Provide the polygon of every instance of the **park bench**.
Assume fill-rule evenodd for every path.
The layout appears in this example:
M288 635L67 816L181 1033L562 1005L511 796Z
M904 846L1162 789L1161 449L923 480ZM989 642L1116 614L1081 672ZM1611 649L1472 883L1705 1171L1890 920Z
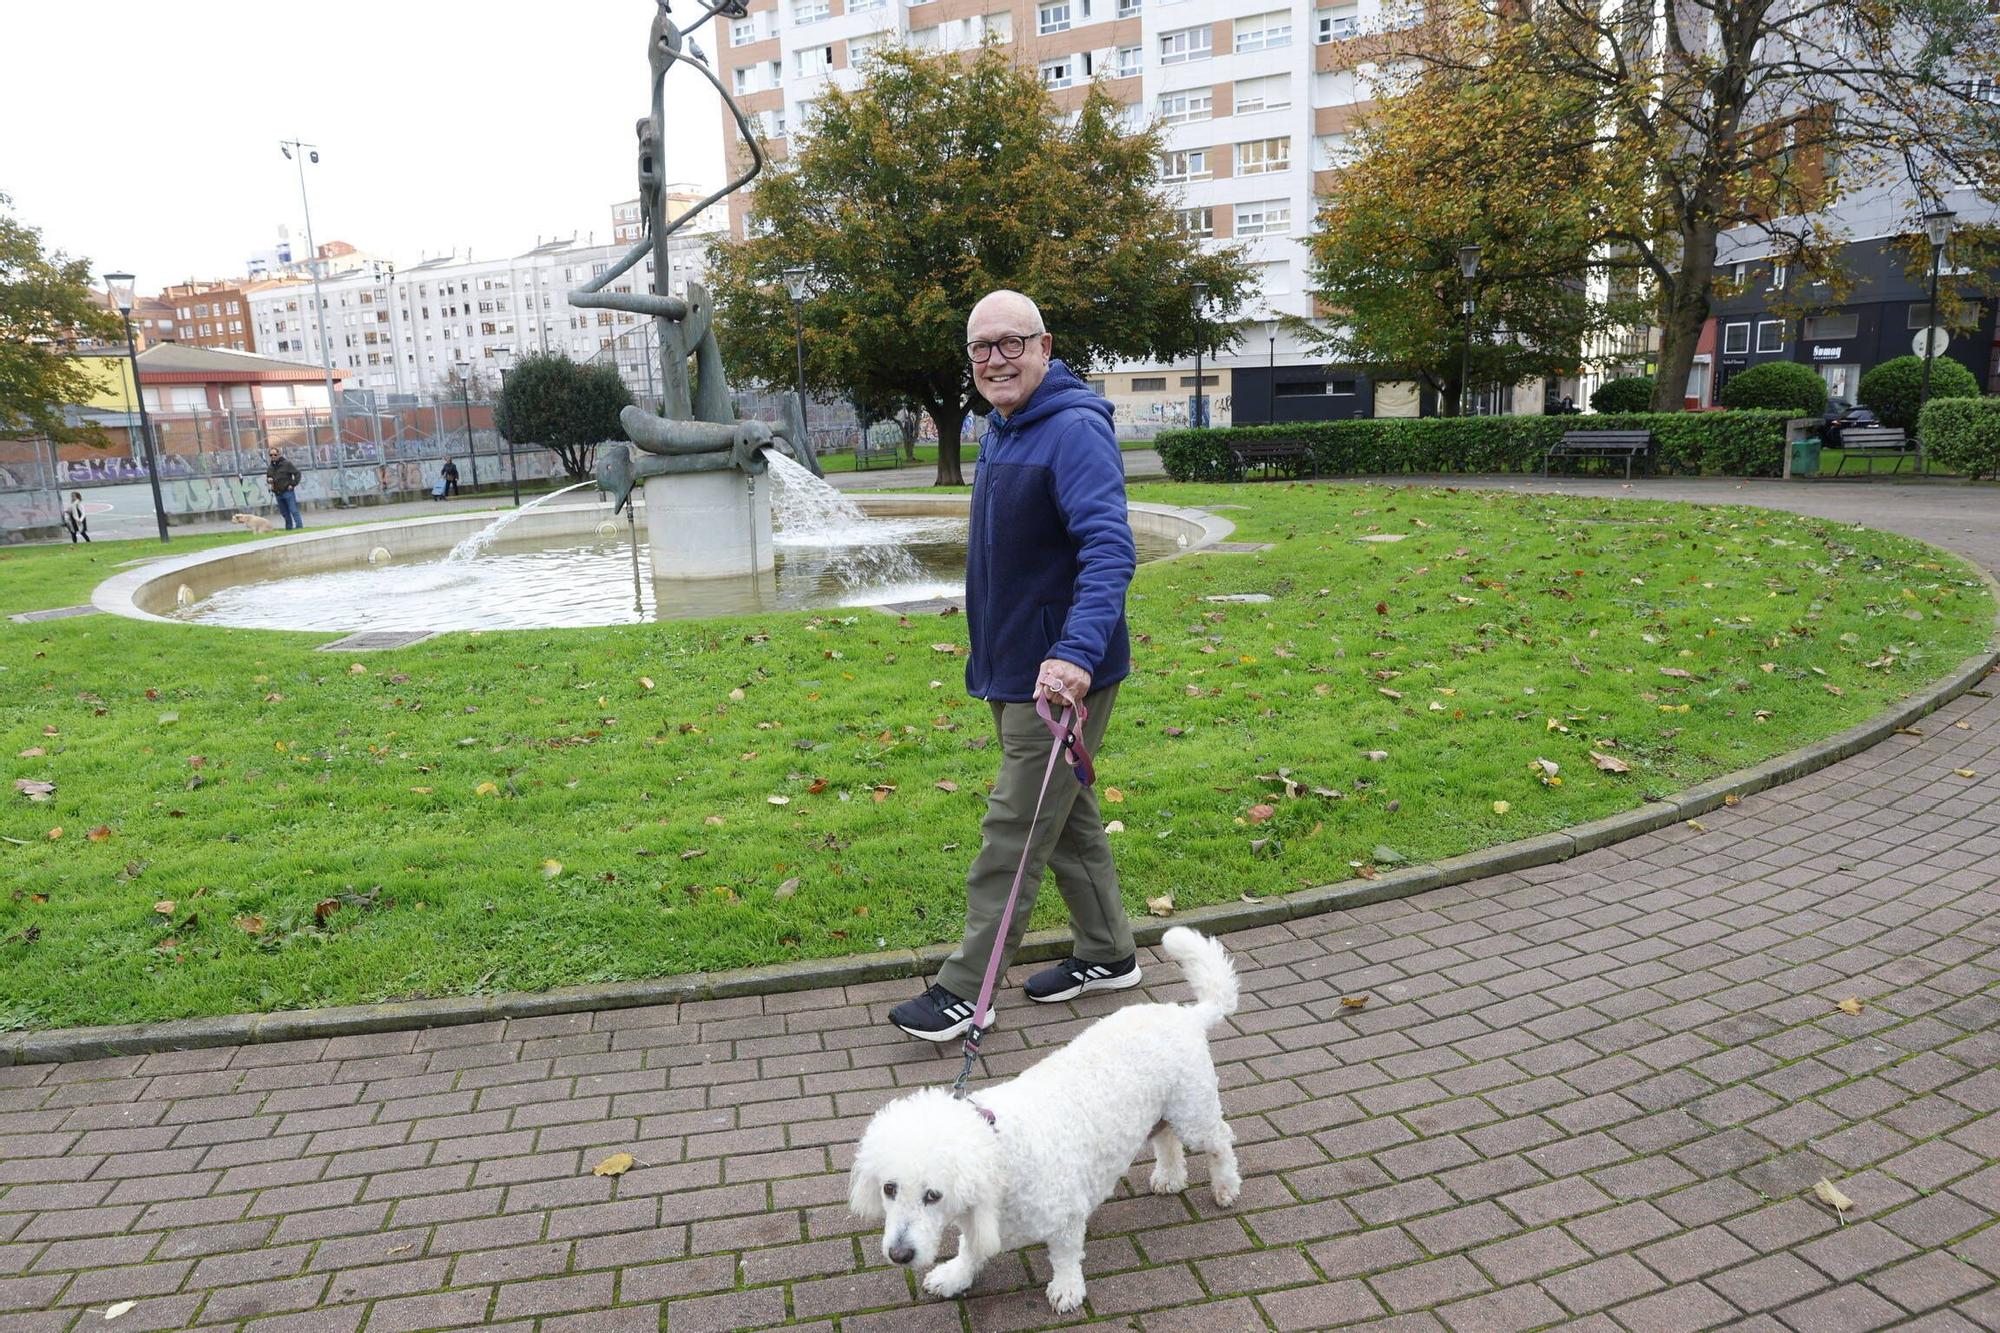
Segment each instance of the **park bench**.
M1898 472L1905 458L1918 459L1918 449L1903 429L1891 427L1846 426L1840 432L1840 446L1832 451L1837 457L1834 474L1838 476L1847 460L1865 458L1892 457L1897 459L1891 473Z
M1237 480L1243 480L1247 468L1261 467L1268 476L1278 472L1295 479L1303 470L1316 477L1316 466L1312 445L1299 439L1262 439L1232 444L1228 446Z
M1624 461L1626 479L1631 478L1634 461L1640 462L1650 473L1653 463L1653 441L1651 432L1646 430L1572 430L1564 433L1558 442L1546 451L1542 475L1549 476L1552 463L1559 458L1571 458L1580 462L1593 458Z
M884 431L881 438L870 440L868 432L864 431L855 446L855 465L857 470L866 470L873 462L886 460L890 467L897 466L901 457L903 444L900 433L893 437Z

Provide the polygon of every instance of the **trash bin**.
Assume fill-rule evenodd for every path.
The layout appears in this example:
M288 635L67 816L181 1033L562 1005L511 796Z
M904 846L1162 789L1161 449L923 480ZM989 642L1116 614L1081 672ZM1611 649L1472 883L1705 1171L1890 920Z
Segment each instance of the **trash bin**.
M1807 436L1791 441L1790 476L1815 476L1819 474L1821 454L1821 440L1816 436Z

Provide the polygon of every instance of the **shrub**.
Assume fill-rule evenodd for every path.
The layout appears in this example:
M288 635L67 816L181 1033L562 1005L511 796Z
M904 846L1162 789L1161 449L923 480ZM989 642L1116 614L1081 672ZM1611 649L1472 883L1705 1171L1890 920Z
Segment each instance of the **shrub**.
M1797 362L1773 361L1753 366L1728 380L1718 395L1719 404L1728 408L1786 410L1802 415L1820 416L1825 412L1828 397L1826 383L1811 367Z
M1648 413L1651 409L1654 381L1649 377L1633 376L1612 379L1599 386L1590 396L1590 406L1595 413Z
M1862 376L1858 388L1858 402L1872 409L1885 425L1908 429L1915 425L1923 377L1923 357L1906 355L1881 363ZM1978 381L1962 364L1948 357L1933 357L1928 395L1930 399L1979 397Z
M2000 398L1952 397L1928 401L1921 415L1920 436L1926 461L1943 469L1969 477L2000 476Z
M626 439L618 414L632 400L615 367L607 363L578 364L559 354L527 355L509 374L495 414L496 428L511 443L542 445L557 454L569 478L581 480L591 475L595 447L602 442Z
M1566 432L1582 424L1570 416L1503 416L1460 418L1372 418L1267 426L1163 432L1155 441L1170 479L1189 482L1229 481L1237 477L1229 446L1260 439L1303 440L1313 448L1316 469L1322 477L1411 473L1480 473L1539 470L1548 449ZM1784 447L1784 422L1795 413L1762 411L1606 414L1588 421L1590 429L1645 429L1654 432L1657 463L1662 470L1768 476L1780 474Z

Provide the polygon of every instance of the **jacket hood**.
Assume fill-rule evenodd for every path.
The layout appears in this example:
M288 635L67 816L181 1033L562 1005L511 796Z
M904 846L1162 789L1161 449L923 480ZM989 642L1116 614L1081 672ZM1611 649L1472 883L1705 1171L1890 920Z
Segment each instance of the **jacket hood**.
M1004 424L1017 430L1065 408L1077 407L1100 413L1108 423L1115 416L1111 404L1075 375L1061 359L1051 359L1046 376L1027 402L1012 418L1002 418L997 410L989 413L989 420L997 428Z

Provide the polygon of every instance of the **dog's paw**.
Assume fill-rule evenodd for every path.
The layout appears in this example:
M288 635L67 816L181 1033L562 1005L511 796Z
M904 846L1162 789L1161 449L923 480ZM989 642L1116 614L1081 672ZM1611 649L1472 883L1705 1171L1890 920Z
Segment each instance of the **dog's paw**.
M1079 1308L1083 1302L1086 1294L1084 1280L1080 1272L1069 1276L1059 1275L1047 1285L1046 1292L1053 1311L1058 1314L1067 1314Z
M1231 1206L1237 1199L1241 1186L1240 1178L1233 1175L1227 1177L1217 1176L1211 1183L1212 1197L1217 1205L1225 1208Z
M924 1291L932 1296L944 1299L951 1299L963 1295L970 1287L975 1274L965 1266L953 1261L933 1269L924 1277L922 1284Z
M1170 1172L1160 1165L1156 1165L1150 1177L1150 1189L1153 1194L1176 1194L1186 1189L1188 1182L1184 1165L1180 1170Z

